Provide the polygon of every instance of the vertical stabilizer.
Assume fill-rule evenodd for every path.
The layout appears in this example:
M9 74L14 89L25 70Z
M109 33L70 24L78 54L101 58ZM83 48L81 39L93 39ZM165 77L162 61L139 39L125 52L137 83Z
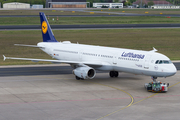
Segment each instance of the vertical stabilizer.
M42 12L39 13L40 17L41 27L42 32L43 42L57 42L57 40L55 38L50 26L44 13Z

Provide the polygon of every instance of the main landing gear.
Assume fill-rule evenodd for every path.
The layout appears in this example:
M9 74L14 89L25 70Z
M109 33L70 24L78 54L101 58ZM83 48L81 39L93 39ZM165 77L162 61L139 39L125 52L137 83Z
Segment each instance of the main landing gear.
M147 91L156 92L167 92L168 91L169 83L161 83L160 81L156 81L157 77L152 76L154 77L152 77L153 81L154 82L146 83L145 84L145 88Z
M76 78L76 80L84 80L84 79L77 76L75 76Z
M119 76L119 72L115 71L110 71L109 73L110 77L118 77Z

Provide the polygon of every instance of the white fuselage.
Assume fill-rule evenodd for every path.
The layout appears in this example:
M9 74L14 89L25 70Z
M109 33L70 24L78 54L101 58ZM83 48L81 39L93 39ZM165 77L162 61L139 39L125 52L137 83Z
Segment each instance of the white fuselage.
M177 70L173 63L167 63L169 64L163 63L157 64L156 62L157 60L166 61L166 62L171 60L170 59L164 55L153 51L146 51L127 49L119 48L105 47L89 45L79 44L75 44L68 42L58 42L60 43L54 42L41 42L36 46L45 47L40 49L42 49L42 50L54 58L58 60L74 61L81 62L101 63L103 65L97 66L90 66L97 70L106 71L118 71L131 73L138 74L149 75L147 76L164 77L171 76L175 74Z

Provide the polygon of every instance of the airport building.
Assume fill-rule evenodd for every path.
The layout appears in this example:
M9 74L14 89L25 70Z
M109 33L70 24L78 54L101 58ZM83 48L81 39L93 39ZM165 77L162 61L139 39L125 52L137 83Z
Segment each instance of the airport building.
M43 7L43 5L32 5L32 7L30 8L37 9L42 9Z
M152 9L180 9L180 6L159 6L155 5L157 6L151 6Z
M3 4L3 8L30 8L30 4L25 3L13 2L11 3L5 3Z
M109 8L123 8L123 3L93 3L93 7L98 8L102 8L102 6L105 6Z
M87 3L90 3L85 1L87 0L46 0L46 8L87 8Z
M176 6L167 1L153 1L154 5L152 6L148 6L149 8L156 9L180 9L180 6ZM138 0L135 2L133 2L133 7L138 8L136 7L144 7L144 6L149 4L147 3L151 1L149 0ZM142 3L142 6L141 5Z
M154 5L150 7L153 9L180 9L180 6L176 6L170 3L171 2L163 1L153 1L154 3Z

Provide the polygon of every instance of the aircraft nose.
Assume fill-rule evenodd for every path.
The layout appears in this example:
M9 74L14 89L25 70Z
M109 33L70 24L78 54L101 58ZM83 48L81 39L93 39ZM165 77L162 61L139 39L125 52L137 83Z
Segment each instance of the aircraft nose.
M174 65L173 63L171 66L171 67L168 68L168 72L169 70L168 75L168 76L172 76L176 74L177 70L175 66Z

